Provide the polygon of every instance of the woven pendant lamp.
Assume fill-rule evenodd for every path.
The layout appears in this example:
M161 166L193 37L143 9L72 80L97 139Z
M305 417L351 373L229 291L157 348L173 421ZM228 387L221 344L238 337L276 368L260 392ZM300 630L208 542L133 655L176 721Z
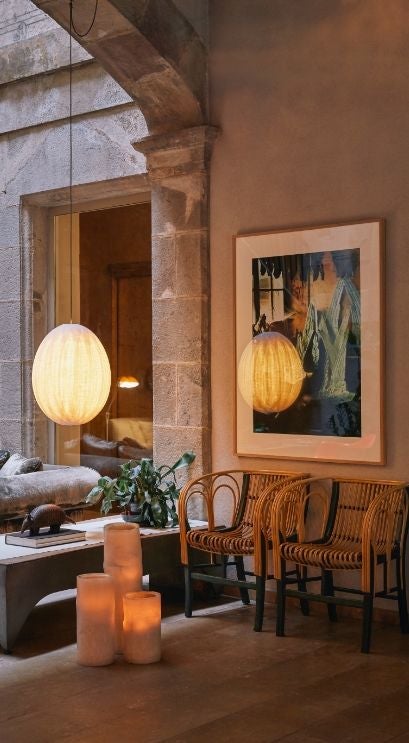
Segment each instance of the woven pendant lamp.
M73 158L72 135L72 34L83 37L90 31L95 20L98 4L96 0L92 21L85 33L80 33L73 25L73 0L70 0L69 121L69 133L70 181L69 185L70 203L70 257L71 269L70 306L71 323L60 325L47 334L38 349L33 362L32 381L34 395L39 406L46 416L59 425L82 425L93 419L103 408L108 398L111 385L111 374L109 360L104 348L97 336L90 329L72 322L72 229L73 210L72 189Z
M273 332L266 332L255 336L245 348L240 360L238 370L238 385L242 396L246 403L255 410L266 414L282 412L291 406L299 396L305 374L297 351L291 342L281 333Z
M109 395L111 383L111 373L108 357L102 344L94 333L82 325L71 323L58 326L47 335L39 346L33 363L32 380L34 394L38 404L47 417L59 425L82 425L93 419L105 405Z

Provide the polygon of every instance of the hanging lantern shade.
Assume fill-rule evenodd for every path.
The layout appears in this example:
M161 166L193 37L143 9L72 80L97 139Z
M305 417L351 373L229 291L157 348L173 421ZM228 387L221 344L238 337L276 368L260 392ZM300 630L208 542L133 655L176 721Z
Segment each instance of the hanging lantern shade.
M257 336L246 346L240 360L238 370L238 385L243 398L247 404L255 410L264 413L279 413L290 407L299 396L305 374L297 350L289 340L281 334L276 332L265 332Z
M79 425L87 423L95 417L105 405L110 391L111 375L109 360L102 344L94 333L82 325L69 323L61 325L52 330L41 343L34 358L32 377L33 390L38 405L48 418L60 425Z

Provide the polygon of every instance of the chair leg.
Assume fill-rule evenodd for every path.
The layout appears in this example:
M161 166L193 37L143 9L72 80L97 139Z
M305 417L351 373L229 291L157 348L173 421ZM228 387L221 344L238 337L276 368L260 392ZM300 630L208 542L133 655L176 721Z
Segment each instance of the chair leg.
M285 618L285 608L286 594L285 587L286 589L285 573L284 578L276 580L277 588L277 608L276 631L276 636L284 636Z
M362 635L361 652L365 653L369 653L370 649L371 637L372 620L373 604L373 598L372 594L364 594L363 603L363 620Z
M255 618L254 631L259 632L262 630L264 614L265 592L265 576L256 576L256 611Z
M228 555L221 555L222 569L222 574L224 579L228 578L227 577L227 571Z
M242 556L235 556L235 562L237 575L237 579L241 581L245 581L246 579L245 571L244 566L244 560ZM243 604L248 605L250 604L250 600L249 593L247 588L240 588L240 593L241 599Z
M409 634L409 621L407 601L406 587L405 564L401 566L401 562L398 556L396 563L396 569L398 593L398 601L400 624L400 629L403 634Z
M334 596L333 577L332 571L328 570L322 570L321 589L323 596ZM327 604L328 617L331 622L336 622L338 618L337 615L337 607L333 604Z
M184 566L185 595L185 616L188 618L192 617L192 597L193 599L192 590L192 584L190 570L190 566Z
M297 566L296 568L297 574L297 578L298 590L303 592L307 592L306 581L306 568ZM300 607L301 611L304 616L309 616L310 611L309 610L309 603L307 599L300 599Z

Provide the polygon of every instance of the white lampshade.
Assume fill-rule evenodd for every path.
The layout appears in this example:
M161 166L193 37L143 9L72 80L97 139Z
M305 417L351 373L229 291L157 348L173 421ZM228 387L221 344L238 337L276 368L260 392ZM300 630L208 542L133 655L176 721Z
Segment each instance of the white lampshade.
M102 344L94 333L82 325L69 323L61 325L52 330L41 343L34 358L32 377L33 390L38 405L48 418L60 425L79 425L87 423L95 417L105 405L110 391L111 375L109 360Z
M238 370L238 385L242 396L246 403L255 410L264 413L278 413L290 407L299 396L305 374L297 350L285 336L276 332L266 332L255 336L245 348L240 360Z

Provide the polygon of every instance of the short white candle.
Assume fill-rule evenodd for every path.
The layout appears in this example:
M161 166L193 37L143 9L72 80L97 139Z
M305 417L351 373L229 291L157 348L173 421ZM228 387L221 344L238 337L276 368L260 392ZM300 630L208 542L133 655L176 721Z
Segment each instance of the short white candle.
M124 596L123 649L125 659L132 663L144 664L158 662L161 657L161 596L158 592L142 591L138 592L128 593Z
M142 587L142 554L139 525L131 523L115 523L104 526L104 572L113 578L115 589L115 604L116 644L117 652L122 652L123 612L123 598L126 592L140 591Z
M89 666L100 666L112 664L115 654L115 598L114 581L110 576L103 573L91 573L77 576L77 661L80 665Z

